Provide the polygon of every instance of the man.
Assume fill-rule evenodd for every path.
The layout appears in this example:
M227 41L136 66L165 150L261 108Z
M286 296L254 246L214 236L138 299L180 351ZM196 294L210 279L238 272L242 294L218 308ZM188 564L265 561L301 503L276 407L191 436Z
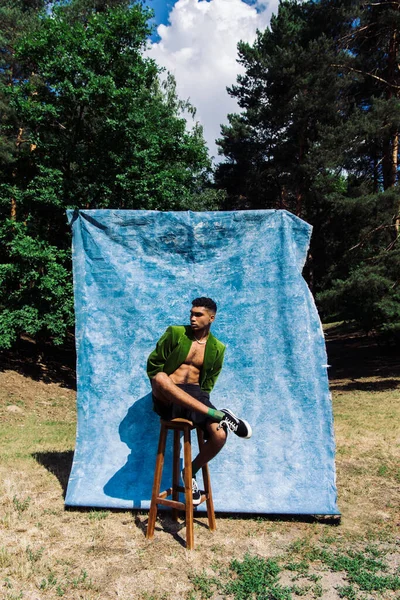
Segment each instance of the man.
M188 419L203 430L206 442L192 464L192 474L193 504L199 504L201 496L196 481L196 473L207 463L216 456L225 444L228 430L232 431L240 437L247 439L252 435L251 427L246 421L237 417L228 409L217 410L210 400L209 395L215 384L222 367L225 349L225 345L211 334L210 327L215 318L217 310L216 303L209 298L202 297L193 300L190 315L190 326L172 326L167 329L148 358L147 371L152 386L154 411L163 419L183 418Z

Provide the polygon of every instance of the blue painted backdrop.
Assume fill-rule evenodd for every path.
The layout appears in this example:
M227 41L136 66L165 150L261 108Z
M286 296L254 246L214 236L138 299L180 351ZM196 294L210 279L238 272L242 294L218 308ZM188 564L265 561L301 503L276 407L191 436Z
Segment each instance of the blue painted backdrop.
M259 513L337 514L331 401L328 386L324 337L314 302L301 273L309 243L311 226L286 211L211 212L207 213L138 211L88 210L68 214L72 226L78 372L78 421L76 450L66 498L67 505L107 507L145 508L149 506L159 428L157 416L151 410L150 388L145 369L147 356L168 325L187 324L192 298L205 295L215 299L219 308L212 332L227 345L224 368L211 396L216 407L229 407L252 423L254 437L244 441L231 434L221 454L210 464L216 510ZM170 487L168 468L164 478L164 487Z

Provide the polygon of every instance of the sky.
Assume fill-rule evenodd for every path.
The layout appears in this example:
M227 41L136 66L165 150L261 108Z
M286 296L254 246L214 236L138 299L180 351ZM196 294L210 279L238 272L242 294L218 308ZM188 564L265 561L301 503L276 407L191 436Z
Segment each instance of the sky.
M264 30L269 23L271 14L277 11L278 0L145 0L145 4L154 10L156 28L147 53L175 76L177 84L177 94L183 100L189 100L197 110L195 118L203 126L205 139L216 164L220 159L215 141L220 135L220 125L227 123L227 113L240 112L236 102L227 94L226 87L235 84L237 75L243 71L237 61L237 43L241 40L251 43L255 40L257 29ZM188 117L189 128L193 124Z

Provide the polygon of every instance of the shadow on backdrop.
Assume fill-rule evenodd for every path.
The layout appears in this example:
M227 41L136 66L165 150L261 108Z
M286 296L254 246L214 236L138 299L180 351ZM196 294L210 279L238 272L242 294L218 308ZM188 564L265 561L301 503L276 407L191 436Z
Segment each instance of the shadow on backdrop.
M159 417L152 409L152 395L149 393L135 402L129 409L126 415L119 425L119 434L121 441L127 445L131 451L126 463L106 484L103 489L104 493L111 497L134 501L134 505L148 508L151 497L159 434ZM162 483L162 490L171 485L172 469L172 442L169 437L167 442Z

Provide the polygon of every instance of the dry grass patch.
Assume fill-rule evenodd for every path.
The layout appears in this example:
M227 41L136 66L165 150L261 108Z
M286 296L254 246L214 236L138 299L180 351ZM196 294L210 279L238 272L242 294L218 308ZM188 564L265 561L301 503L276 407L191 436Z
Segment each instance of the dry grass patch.
M399 458L400 438L399 432L400 414L400 404L399 399L400 377L397 381L398 387L383 391L363 391L359 390L343 391L346 382L331 382L335 420L335 427L337 443L337 458L338 486L340 494L340 506L343 513L343 525L346 530L361 533L378 528L379 536L386 532L395 534L398 523L396 519L396 511L399 507L400 466ZM381 381L376 378L369 378L362 383ZM355 384L354 380L348 384Z

